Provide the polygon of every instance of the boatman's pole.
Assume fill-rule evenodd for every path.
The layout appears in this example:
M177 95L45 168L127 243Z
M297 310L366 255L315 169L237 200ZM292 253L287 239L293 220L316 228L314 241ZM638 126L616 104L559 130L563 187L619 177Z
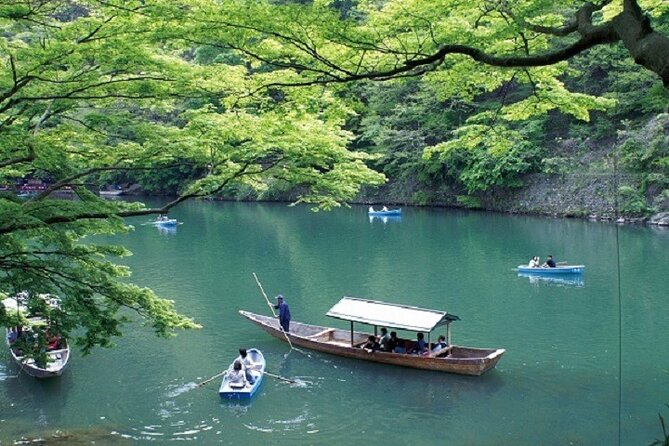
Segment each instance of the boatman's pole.
M255 272L252 273L258 286L266 301L272 312L274 317L276 317L276 314L274 310L274 307L269 300L256 274L255 275ZM284 335L291 349L295 349L293 346L291 341L287 334L284 330L280 323L279 322L279 327Z

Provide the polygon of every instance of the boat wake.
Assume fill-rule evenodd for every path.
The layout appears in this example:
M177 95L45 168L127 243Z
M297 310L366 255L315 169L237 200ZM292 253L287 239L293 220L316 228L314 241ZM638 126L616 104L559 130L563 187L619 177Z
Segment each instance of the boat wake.
M167 397L172 398L173 398L190 391L198 387L197 383L193 382L189 382L189 383L184 384L173 389L169 391L166 395Z

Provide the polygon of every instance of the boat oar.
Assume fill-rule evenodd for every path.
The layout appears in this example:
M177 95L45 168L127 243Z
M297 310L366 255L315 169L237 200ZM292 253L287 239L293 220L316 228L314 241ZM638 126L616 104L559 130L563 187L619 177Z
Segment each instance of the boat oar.
M294 380L275 374L265 371L264 374L283 381L294 384L298 384L300 382L295 380Z
M309 384L312 384L308 381L300 380L296 380L288 378L268 372L265 371L264 374L279 380L292 384L296 384L300 386L301 387L308 387Z
M259 288L267 303L271 310L274 317L276 317L276 314L274 310L274 307L269 300L255 272L252 273ZM291 349L295 349L293 346L291 341L287 334L284 330L280 323L279 325L281 331L284 335Z
M224 375L227 374L228 370L227 368L226 370L211 377L197 384L196 387L200 387L214 380L215 379Z

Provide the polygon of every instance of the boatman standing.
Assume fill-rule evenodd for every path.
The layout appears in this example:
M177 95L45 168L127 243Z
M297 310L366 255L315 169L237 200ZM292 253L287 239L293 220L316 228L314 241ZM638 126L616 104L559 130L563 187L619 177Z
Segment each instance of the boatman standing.
M289 333L289 326L291 318L290 310L288 305L285 301L283 295L280 294L276 296L277 305L274 306L274 308L279 310L279 321L282 328L284 332Z

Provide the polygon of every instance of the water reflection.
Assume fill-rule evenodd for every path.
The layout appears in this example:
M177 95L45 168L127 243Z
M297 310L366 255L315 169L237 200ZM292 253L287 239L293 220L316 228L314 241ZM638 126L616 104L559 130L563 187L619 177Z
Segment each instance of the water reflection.
M169 226L155 225L155 226L160 234L168 235L171 234L176 234L177 230L177 226Z
M369 215L369 220L371 224L374 220L379 220L386 224L389 222L400 222L403 216L399 215L391 216L387 216Z
M563 274L559 276L554 276L538 275L530 273L518 273L518 277L525 277L529 279L529 283L535 285L544 284L562 286L567 286L582 287L585 285L583 275L581 274Z

